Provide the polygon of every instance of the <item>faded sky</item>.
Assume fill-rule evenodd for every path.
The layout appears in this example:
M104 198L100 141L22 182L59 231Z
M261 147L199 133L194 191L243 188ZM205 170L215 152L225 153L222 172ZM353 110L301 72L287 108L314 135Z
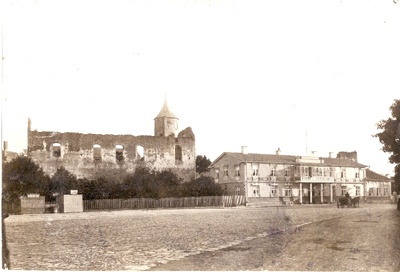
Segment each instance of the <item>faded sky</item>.
M387 163L388 155L382 152L379 140L370 136L377 132L375 123L390 116L389 107L400 94L400 5L388 0L362 0L214 1L119 1L43 0L29 1L3 0L3 6L2 139L8 141L10 150L20 152L26 148L27 117L32 118L32 128L44 131L146 135L153 135L154 119L161 107L166 93L170 107L180 119L180 129L191 126L196 136L197 154L205 155L213 160L224 151L240 151L241 145L247 145L250 153L274 153L279 146L284 154L303 155L308 151L316 150L319 156L328 156L328 152L357 151L360 162L371 166L372 170L382 174L390 173L394 168Z

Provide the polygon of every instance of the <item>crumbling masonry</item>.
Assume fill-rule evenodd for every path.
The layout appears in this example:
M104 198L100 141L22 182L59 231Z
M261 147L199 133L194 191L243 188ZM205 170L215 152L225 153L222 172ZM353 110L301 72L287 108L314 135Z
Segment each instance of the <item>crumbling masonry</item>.
M119 183L128 173L133 173L138 165L143 165L157 171L170 170L186 181L188 181L195 176L195 162L196 158L195 147L195 137L190 126L178 133L179 119L170 111L166 100L160 112L154 120L154 136L112 135L90 134L73 133L69 132L65 133L31 130L31 121L28 119L28 155L32 160L43 168L44 172L51 176L62 166L79 178L93 179L103 177Z

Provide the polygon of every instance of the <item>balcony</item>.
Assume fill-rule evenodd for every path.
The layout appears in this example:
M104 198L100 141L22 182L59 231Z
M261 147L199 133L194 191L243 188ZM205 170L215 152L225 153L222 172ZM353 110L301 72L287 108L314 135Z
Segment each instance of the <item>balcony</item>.
M313 176L311 177L305 176L301 177L297 177L295 178L295 182L299 182L316 183L332 183L336 180L332 177L324 176Z

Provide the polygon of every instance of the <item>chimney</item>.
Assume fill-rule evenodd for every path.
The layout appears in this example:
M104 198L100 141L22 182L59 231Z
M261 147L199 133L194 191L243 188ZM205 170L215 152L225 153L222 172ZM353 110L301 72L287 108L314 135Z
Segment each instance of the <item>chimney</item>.
M243 154L247 154L247 146L242 146L241 149L241 153Z
M28 118L28 131L31 131L31 120L32 119Z
M329 158L334 158L334 152L329 152Z
M350 152L346 152L342 151L337 154L337 158L344 159L352 160L353 161L357 162L357 153L356 151Z
M277 151L276 149L276 155L281 155L281 151L279 147Z
M317 151L311 151L312 155L312 156L316 156Z
M8 151L8 141L4 141L3 144L3 151L6 152Z

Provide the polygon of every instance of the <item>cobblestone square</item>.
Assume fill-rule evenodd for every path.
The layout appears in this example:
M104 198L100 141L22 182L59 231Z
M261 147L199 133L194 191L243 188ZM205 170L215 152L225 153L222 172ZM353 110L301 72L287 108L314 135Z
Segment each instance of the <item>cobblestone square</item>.
M338 209L332 205L306 205L290 207L246 207L218 209L132 210L74 213L68 214L12 215L5 221L8 246L10 250L11 269L38 270L145 270L175 260L179 260L191 255L219 250L284 230L292 230L304 224L321 220L359 213L368 208L351 209Z

